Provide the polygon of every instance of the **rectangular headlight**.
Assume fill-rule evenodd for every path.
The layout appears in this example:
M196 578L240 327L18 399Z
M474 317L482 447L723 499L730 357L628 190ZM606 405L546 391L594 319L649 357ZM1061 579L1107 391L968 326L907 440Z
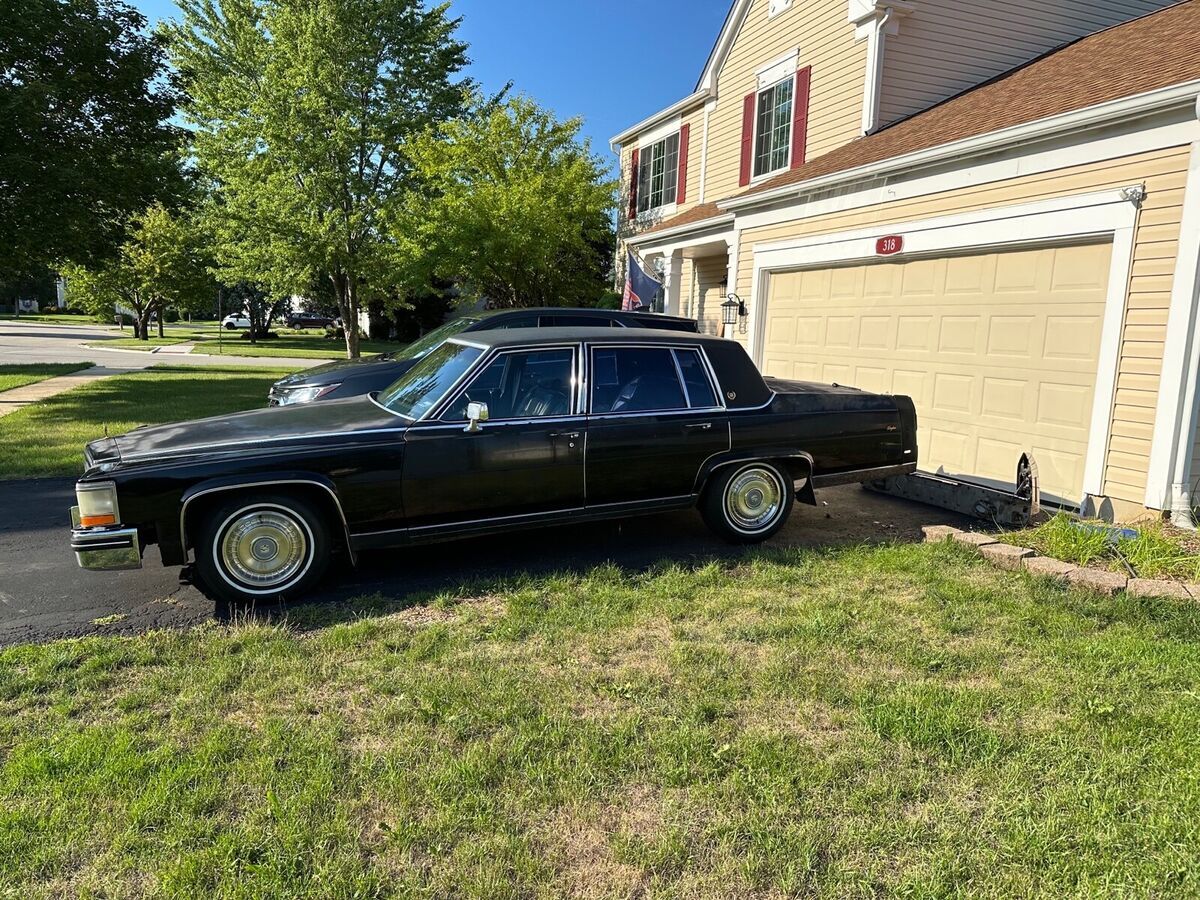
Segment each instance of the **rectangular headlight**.
M281 390L277 395L280 406L292 405L312 402L330 393L340 386L340 383L313 386Z
M76 493L79 509L80 526L84 528L113 525L120 523L116 486L114 482L97 482L76 485Z

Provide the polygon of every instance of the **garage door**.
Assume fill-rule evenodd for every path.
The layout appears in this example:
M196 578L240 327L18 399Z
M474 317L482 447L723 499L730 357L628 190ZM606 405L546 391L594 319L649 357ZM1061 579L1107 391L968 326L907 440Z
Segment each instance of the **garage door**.
M923 470L1011 485L1020 453L1032 449L1039 466L1043 495L1070 503L1081 500L1112 245L1108 243L937 258L774 274L770 277L763 368L767 375L855 386L871 391L911 395L920 415L919 445Z

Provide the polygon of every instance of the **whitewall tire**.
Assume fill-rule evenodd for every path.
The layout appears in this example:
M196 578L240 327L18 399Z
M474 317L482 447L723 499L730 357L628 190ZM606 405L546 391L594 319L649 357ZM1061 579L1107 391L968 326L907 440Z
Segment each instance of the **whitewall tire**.
M707 524L715 533L735 543L761 543L777 533L787 521L793 508L795 492L789 474L775 463L757 461L723 467L713 476L701 501L701 511Z

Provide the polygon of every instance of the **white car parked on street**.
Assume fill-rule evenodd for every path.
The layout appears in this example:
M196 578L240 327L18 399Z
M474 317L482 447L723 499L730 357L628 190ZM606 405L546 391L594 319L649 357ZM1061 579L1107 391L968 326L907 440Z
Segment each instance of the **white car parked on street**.
M221 322L221 327L227 330L248 330L251 326L251 321L243 314L232 314L225 317Z

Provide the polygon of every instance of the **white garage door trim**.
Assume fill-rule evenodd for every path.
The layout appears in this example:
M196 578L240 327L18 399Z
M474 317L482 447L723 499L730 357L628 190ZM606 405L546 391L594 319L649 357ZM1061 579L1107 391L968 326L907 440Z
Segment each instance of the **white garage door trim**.
M1030 245L1112 238L1113 250L1083 485L1085 496L1101 495L1115 393L1122 332L1133 256L1137 206L1130 198L1144 196L1140 188L1125 188L916 221L798 239L753 245L754 262L748 326L750 351L756 363L762 367L769 277L775 272L882 261L904 262L918 256L957 251L988 252ZM885 258L876 255L876 240L892 234L904 235L904 254Z

